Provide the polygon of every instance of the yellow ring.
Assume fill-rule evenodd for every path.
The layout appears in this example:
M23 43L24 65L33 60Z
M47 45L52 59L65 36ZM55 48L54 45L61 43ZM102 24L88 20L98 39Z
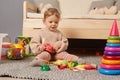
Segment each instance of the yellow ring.
M109 40L108 38L107 43L120 43L120 40Z
M102 59L102 63L107 64L120 64L120 60L112 60Z

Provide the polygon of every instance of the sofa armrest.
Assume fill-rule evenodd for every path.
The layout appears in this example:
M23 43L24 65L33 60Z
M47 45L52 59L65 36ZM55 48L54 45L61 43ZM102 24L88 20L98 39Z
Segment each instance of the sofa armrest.
M23 18L26 19L27 18L27 14L28 10L30 10L37 13L39 12L39 10L36 6L29 2L27 1L29 0L24 0L23 7Z

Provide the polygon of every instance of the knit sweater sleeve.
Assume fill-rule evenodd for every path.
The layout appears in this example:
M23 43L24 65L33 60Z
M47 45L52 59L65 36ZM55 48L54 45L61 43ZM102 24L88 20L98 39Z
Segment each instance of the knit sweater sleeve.
M36 32L34 36L32 38L30 42L30 47L31 49L34 54L38 54L41 53L41 46L42 42L41 38L40 33Z
M61 46L59 50L56 52L59 53L63 51L67 50L68 46L68 39L62 35L61 40Z

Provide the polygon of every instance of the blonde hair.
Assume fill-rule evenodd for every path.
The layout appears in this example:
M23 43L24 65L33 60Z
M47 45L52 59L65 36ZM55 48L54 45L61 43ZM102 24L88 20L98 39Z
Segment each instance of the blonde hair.
M49 8L49 9L45 11L44 15L44 19L45 19L50 16L54 15L58 18L60 18L60 14L58 10L55 8Z

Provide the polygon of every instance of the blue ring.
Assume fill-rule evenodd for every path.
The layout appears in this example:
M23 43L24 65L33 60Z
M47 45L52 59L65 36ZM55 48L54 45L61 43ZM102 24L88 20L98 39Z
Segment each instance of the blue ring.
M120 52L114 52L104 51L104 54L109 55L115 56L120 55Z
M120 47L120 44L118 44L106 43L106 46L113 47Z
M120 75L120 70L109 70L101 68L99 68L98 71L103 74L108 75Z

